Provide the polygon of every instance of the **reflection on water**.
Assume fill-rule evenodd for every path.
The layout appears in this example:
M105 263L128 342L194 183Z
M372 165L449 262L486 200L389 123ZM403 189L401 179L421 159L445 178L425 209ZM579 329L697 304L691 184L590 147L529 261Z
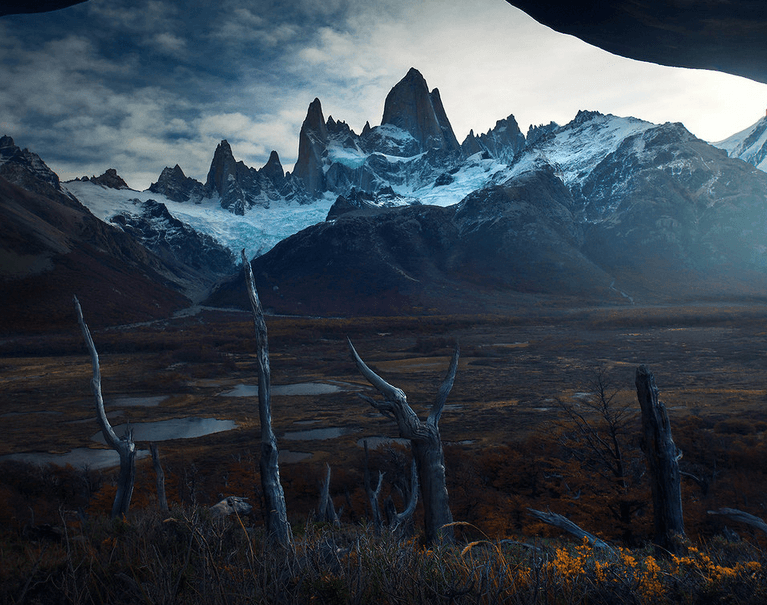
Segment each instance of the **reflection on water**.
M49 464L62 467L70 465L76 468L83 468L100 469L118 466L120 462L118 453L111 449L100 449L78 448L64 454L36 453L20 453L1 456L0 460L11 460L44 466ZM149 455L148 450L136 450L136 460L141 459Z
M271 395L276 396L308 396L329 394L352 390L359 390L359 386L345 383L332 384L321 382L307 382L305 383L300 383L281 385L271 385ZM254 397L258 395L258 385L241 384L232 389L219 394L223 396L236 397Z
M193 438L234 429L237 425L233 420L220 420L213 418L200 418L188 417L154 422L134 423L129 424L133 430L133 441L161 441L175 439ZM118 437L122 437L128 424L123 424L113 427ZM100 430L91 439L100 443L106 443Z
M329 427L327 428L319 428L300 431L290 431L285 433L282 438L286 440L320 440L336 438L346 434L353 433L360 429L345 427Z
M406 446L410 443L408 439L400 438L393 438L381 436L376 436L372 437L368 437L357 440L357 445L364 448L364 443L367 442L368 448L371 449L377 449L388 446L393 444L397 444Z

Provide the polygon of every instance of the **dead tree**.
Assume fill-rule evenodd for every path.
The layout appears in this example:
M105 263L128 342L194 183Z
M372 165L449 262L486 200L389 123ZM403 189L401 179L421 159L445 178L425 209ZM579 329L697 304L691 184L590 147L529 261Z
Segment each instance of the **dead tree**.
M165 476L159 457L159 451L157 445L154 443L150 443L150 448L156 479L156 485L158 497L158 504L161 512L165 513L169 512L165 487Z
M127 514L129 509L135 482L135 464L136 448L132 436L132 429L128 427L123 437L118 438L107 418L105 411L101 388L101 378L98 354L89 330L83 318L82 310L78 300L75 295L74 303L79 323L91 357L93 372L91 383L92 390L94 394L96 405L97 419L106 443L118 452L120 463L117 491L111 513L113 519Z
M580 540L587 539L590 546L594 548L601 548L613 550L609 544L590 533L584 530L579 526L562 515L549 511L545 512L536 510L528 507L528 512L533 516L543 522L552 525L573 535Z
M266 529L270 539L281 546L288 547L292 545L292 531L287 518L286 506L283 489L280 480L277 442L271 425L270 370L267 334L267 330L262 307L256 289L251 266L243 249L241 253L248 292L254 320L257 350L259 412L261 431L261 449L260 466L261 480L266 510Z
M767 524L760 518L740 510L729 508L722 508L717 511L707 511L709 515L719 515L724 516L734 521L749 525L767 534Z
M645 455L650 477L653 503L655 539L656 545L670 552L676 552L678 539L685 537L681 495L681 478L678 462L682 455L673 442L671 432L670 423L665 406L658 398L659 394L652 372L646 366L642 365L637 368L635 382L641 411L643 432L642 447Z
M383 526L380 508L378 500L382 485L384 473L379 470L377 486L374 490L372 487L368 459L368 444L366 439L363 443L364 447L365 464L364 481L364 485L366 493L371 509L371 513L374 532L377 536L381 534L382 524Z
M391 385L376 374L364 363L349 340L348 342L352 356L359 371L384 397L382 403L363 396L371 405L385 416L395 419L398 426L400 437L410 440L413 457L416 464L424 508L425 539L427 543L453 540L453 527L445 527L453 521L449 505L445 476L444 457L438 423L446 401L453 384L458 364L459 352L457 346L445 377L426 421L422 422L408 404L405 393L400 389Z
M401 535L406 535L412 531L412 525L411 521L417 505L419 488L417 467L414 459L411 466L410 496L405 508L402 513L397 513L394 503L390 495L384 502L384 509L388 527L394 533L398 533Z
M316 514L316 520L319 522L325 522L330 523L337 527L340 527L339 515L334 506L330 493L331 468L329 464L326 464L327 471L325 479L322 484L320 492L320 498L318 510Z
M585 464L610 485L615 497L607 499L607 506L615 519L621 524L624 542L630 546L633 539L631 524L633 514L645 506L644 500L631 497L632 483L630 479L630 470L639 460L630 446L627 436L637 415L635 407L630 403L617 400L618 390L611 388L609 376L605 369L598 368L588 386L590 393L585 397L579 397L577 402L568 402L557 399L558 406L565 412L567 431L562 435L563 444L574 457Z

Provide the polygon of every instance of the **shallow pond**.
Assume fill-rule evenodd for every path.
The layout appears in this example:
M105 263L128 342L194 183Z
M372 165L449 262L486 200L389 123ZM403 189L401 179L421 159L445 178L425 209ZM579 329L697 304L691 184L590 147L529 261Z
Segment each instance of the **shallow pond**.
M322 440L336 438L351 433L356 432L361 429L346 427L328 427L326 428L320 428L297 431L287 431L282 437L282 439L289 440Z
M119 455L115 450L107 449L78 448L63 454L39 453L19 453L2 456L0 460L11 460L44 466L49 464L62 467L70 465L76 468L83 468L100 469L119 466ZM146 450L136 450L136 460L147 457L150 453Z
M281 385L271 385L271 396L307 396L331 394L340 392L361 389L356 385L341 382L333 384L321 382L307 382L305 383L300 383ZM246 384L241 384L230 390L220 393L221 396L238 397L256 397L258 394L258 385Z
M236 423L231 420L220 420L213 418L204 418L186 417L161 421L137 423L131 423L134 441L161 441L175 439L193 438L230 430L236 428ZM128 424L123 424L113 427L118 437L122 437ZM106 443L100 430L91 439L100 443Z

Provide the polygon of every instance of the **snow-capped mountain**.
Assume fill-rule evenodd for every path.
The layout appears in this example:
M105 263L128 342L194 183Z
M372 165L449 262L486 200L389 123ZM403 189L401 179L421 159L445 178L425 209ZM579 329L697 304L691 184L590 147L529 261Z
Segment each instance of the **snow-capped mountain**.
M739 158L751 164L761 170L767 172L767 115L756 122L756 123L740 132L733 135L722 141L714 143L715 146L726 151L729 156L735 158Z
M166 168L146 192L131 191L115 172L62 184L37 156L0 139L0 173L30 191L45 189L62 204L81 209L80 202L121 237L140 244L160 275L193 296L193 287L204 288L231 269L231 258L244 248L253 263L265 303L280 311L299 313L389 313L429 308L448 312L499 311L544 299L618 303L757 297L767 290L767 174L694 137L680 124L657 125L639 119L582 111L569 124L532 126L524 136L512 114L481 135L470 134L458 145L437 89L430 90L420 73L413 69L387 95L381 124L356 134L345 122L324 116L319 98L310 104L299 135L299 156L292 174L285 172L275 151L262 168L254 169L235 159L226 140L216 147L205 184L187 177L179 165ZM241 276L217 289L209 302L247 306ZM731 149L757 149L765 131L757 123Z
M466 195L490 182L524 146L524 137L511 115L485 134L467 137L462 146L457 142L437 89L430 90L422 75L413 68L387 95L381 126L366 125L359 136L344 121L324 117L319 98L310 104L299 135L299 156L292 173L285 173L275 150L266 165L257 170L237 160L225 139L216 147L205 184L186 176L181 166L167 167L145 193L99 186L95 179L71 181L64 186L102 220L110 222L119 214L141 213L134 199L143 202L152 199L166 206L171 215L201 233L207 234L238 255L243 247L250 257L265 253L282 239L324 219L336 198L358 192L371 196L372 205L388 206L423 204L447 206L460 202Z
M159 258L130 235L97 219L73 196L61 187L58 178L35 153L18 148L9 136L0 139L0 302L3 312L0 316L0 333L5 334L23 331L39 332L73 325L72 296L78 295L89 320L95 326L164 317L191 302L181 292L186 288L179 282L195 278L181 264Z
M569 125L542 127L505 168L482 153L461 160L453 176L459 177L473 161L493 166L459 204L441 208L430 206L382 208L371 194L348 196L330 221L301 231L251 263L267 304L279 311L321 313L400 313L429 307L449 312L505 311L519 304L568 299L611 304L734 299L761 295L767 288L767 175L693 136L680 124L658 124L592 112L580 112ZM241 277L221 287L210 299L217 304L246 305Z

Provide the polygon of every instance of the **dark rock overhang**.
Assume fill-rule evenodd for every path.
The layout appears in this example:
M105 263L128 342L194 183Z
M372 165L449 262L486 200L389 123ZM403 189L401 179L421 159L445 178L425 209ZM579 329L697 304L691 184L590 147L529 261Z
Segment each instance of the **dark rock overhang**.
M671 66L710 69L742 76L767 84L767 4L762 0L700 0L692 2L688 0L507 0L510 4L519 8L541 23L557 31L575 36L588 43L615 54L634 59Z
M4 0L0 5L0 17L5 15L50 12L85 2L86 0Z

